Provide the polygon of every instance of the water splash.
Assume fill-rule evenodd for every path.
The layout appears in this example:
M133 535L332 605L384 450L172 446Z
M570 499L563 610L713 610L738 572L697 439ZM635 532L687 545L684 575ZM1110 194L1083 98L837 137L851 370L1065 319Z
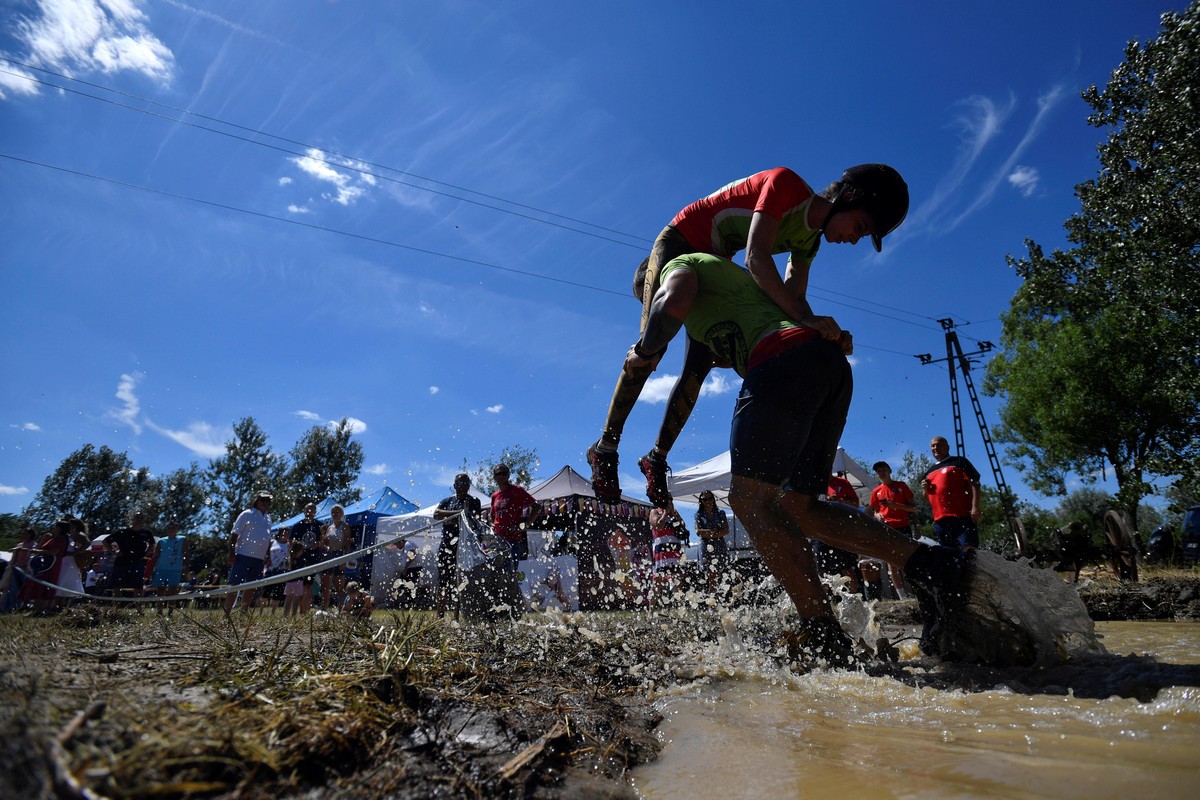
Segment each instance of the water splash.
M943 651L961 660L1000 666L1023 665L1046 666L1106 652L1096 637L1093 623L1075 588L1065 583L1052 570L1032 568L1027 560L1009 561L994 553L977 550L965 608L947 616L942 636Z

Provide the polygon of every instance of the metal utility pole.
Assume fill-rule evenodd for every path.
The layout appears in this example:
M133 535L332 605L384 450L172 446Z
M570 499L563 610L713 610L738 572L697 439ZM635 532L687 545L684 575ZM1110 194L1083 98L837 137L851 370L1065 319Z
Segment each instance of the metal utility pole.
M966 386L997 488L1000 492L1003 508L1020 555L1029 555L1029 550L1023 526L1016 514L1013 496L1004 478L1000 462L995 450L971 375L971 356L990 352L995 346L989 341L980 342L980 350L964 354L956 332L953 319L946 318L937 320L945 332L946 354L945 359L933 359L930 353L916 356L923 365L946 362L948 367L955 436L956 454L963 455L965 451L963 428L956 365Z

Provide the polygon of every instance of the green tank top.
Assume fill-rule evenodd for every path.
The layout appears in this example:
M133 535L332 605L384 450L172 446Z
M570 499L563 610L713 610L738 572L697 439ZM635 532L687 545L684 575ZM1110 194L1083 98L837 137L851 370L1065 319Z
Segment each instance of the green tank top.
M673 259L662 269L661 278L664 282L673 270L691 269L697 277L698 291L684 324L689 336L705 345L719 358L730 363L739 376L745 377L750 354L756 344L766 335L786 328L799 327L799 323L790 319L761 289L747 270L726 259L707 254L695 253Z

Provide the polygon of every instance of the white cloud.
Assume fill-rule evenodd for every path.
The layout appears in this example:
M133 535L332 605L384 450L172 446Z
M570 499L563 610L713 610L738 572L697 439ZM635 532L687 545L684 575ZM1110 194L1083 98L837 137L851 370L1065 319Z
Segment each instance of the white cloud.
M666 402L678 378L677 375L664 374L650 378L646 383L639 397L639 401L651 404L657 404Z
M385 463L382 463L365 468L365 471L369 474L380 476L386 475L391 472L391 467Z
M1007 177L1007 181L1025 197L1030 197L1037 189L1040 178L1040 174L1036 168L1017 165Z
M368 428L367 424L363 421L352 417L347 417L346 420L349 431L353 434L360 434L366 431ZM332 421L329 423L331 427L335 427L340 423L337 421Z
M131 374L122 374L115 395L123 404L123 408L110 410L107 415L122 424L129 426L136 434L140 434L142 429L139 417L141 412L139 400L135 392L136 386L144 376L139 371Z
M147 19L136 0L40 0L37 4L37 14L18 18L15 27L15 36L29 51L22 59L66 73L99 71L108 74L125 71L142 74L162 84L170 83L174 69L174 55L145 25ZM32 94L9 75L4 85L11 90Z
M487 407L486 410L488 413L497 414L501 412L503 408L503 404L497 404Z
M639 397L639 402L644 402L650 404L659 404L666 403L679 377L673 374L664 374L650 378L646 383ZM720 370L711 372L701 388L700 397L708 397L721 395L732 391L736 391L740 386L738 379L730 377L731 373Z
M311 209L306 206L298 206L294 204L288 204L287 209L288 213L300 215L312 213Z
M33 74L10 63L6 63L0 66L0 100L12 94L29 96L38 94L39 86L34 80Z
M715 371L710 373L701 388L700 397L707 397L723 395L732 391L737 391L740 387L740 383L736 380L729 377L730 373L723 371Z
M42 429L35 423L28 422L18 425L12 423L9 427L25 431L34 432L38 432Z
M321 421L322 417L314 412L303 410L294 411L293 414L307 421L312 421L314 422Z
M167 429L156 425L148 419L144 422L149 428L182 446L196 455L206 458L216 458L225 455L225 442L232 435L231 431L218 429L204 422L196 422L189 424L185 430L179 431Z
M438 386L430 386L429 391L430 395L435 395L439 393L440 389Z
M365 165L361 162L329 155L316 148L310 148L305 156L289 158L303 172L319 181L331 184L337 188L336 193L322 193L323 198L344 206L352 205L366 193L364 186L373 186L377 183L373 175L358 171L365 169ZM335 164L339 166L350 168L351 172L342 172L335 168Z
M278 184L281 186L286 186L292 184L294 181L294 179L288 176L283 176L278 179Z
M0 496L12 496L26 494L29 492L28 488L23 486L19 487L16 487L0 484Z

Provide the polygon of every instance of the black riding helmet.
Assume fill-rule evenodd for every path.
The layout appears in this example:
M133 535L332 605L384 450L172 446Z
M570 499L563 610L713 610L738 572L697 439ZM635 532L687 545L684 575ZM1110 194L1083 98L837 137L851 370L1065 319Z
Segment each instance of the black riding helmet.
M841 185L836 195L832 200L832 207L821 227L822 233L835 213L863 208L872 220L871 240L876 251L881 252L882 238L896 229L906 217L909 205L909 195L906 183L896 170L885 164L872 163L858 165L846 169L840 181Z

